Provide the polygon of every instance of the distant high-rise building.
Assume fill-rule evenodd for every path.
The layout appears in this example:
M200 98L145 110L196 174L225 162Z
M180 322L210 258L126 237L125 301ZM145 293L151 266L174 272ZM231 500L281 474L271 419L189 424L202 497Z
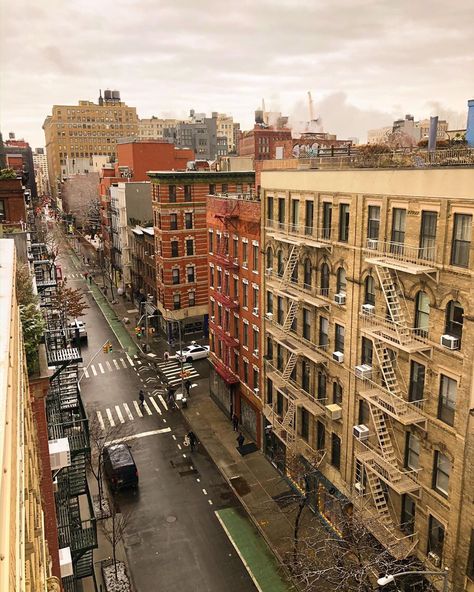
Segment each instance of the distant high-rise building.
M51 192L54 198L58 197L59 184L66 173L66 159L89 158L95 155L105 155L111 158L115 158L117 140L125 137L134 139L138 134L138 117L135 108L127 106L120 98L119 91L105 90L103 98L101 92L97 103L80 99L78 105L54 105L52 109L52 115L47 116L43 125L45 134Z
M167 128L171 128L176 126L180 120L179 119L165 118L160 118L153 116L150 118L140 119L138 126L138 136L140 140L160 140L164 138L164 130Z
M37 191L40 196L49 194L49 183L48 166L46 153L44 148L36 148L33 154L33 160L35 176Z
M34 171L33 155L32 150L28 143L23 139L16 139L14 132L9 132L9 139L4 143L5 147L6 167L15 169L22 178L23 185L29 190L32 197L37 197L37 192Z

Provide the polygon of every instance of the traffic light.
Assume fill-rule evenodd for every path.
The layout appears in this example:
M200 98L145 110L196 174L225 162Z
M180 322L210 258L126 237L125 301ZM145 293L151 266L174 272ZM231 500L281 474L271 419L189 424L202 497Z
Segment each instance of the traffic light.
M107 341L103 346L103 351L104 353L108 353L112 352L112 345L110 341Z
M142 333L141 332L141 328L137 326L136 328L135 326L135 334L137 338L141 338Z

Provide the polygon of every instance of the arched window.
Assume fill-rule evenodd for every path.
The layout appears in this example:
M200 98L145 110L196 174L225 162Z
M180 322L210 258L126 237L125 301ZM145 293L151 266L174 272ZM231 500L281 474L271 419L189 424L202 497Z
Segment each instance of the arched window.
M283 254L282 250L280 248L277 252L277 272L279 276L282 276L284 271Z
M446 317L445 334L450 335L459 339L459 348L461 345L462 334L463 326L463 321L464 311L462 307L459 302L455 301L450 301L447 306Z
M329 292L329 280L330 276L329 271L329 267L327 263L323 263L321 267L320 274L320 285L321 295L324 296L328 296Z
M419 333L426 336L428 334L429 326L430 304L428 295L423 291L419 291L416 297L415 320L415 328L419 329Z
M271 247L270 246L267 248L266 255L266 268L268 269L273 268L273 251Z
M297 283L298 281L299 265L299 261L296 261L296 263L292 271L291 277L291 281L294 283Z
M364 304L368 304L375 305L375 282L373 276L370 275L365 278L365 291Z
M346 272L344 268L340 267L337 272L337 293L345 294L346 292L347 287L346 280Z
M304 262L304 288L309 289L311 288L312 274L312 267L311 262L309 258L306 258Z

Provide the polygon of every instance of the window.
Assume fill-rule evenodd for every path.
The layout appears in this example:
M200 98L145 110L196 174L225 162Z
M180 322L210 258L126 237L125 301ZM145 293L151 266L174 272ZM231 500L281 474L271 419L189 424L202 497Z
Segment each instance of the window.
M340 204L339 209L339 241L343 242L347 242L349 237L349 225L350 217L349 208L349 204Z
M243 325L243 346L248 347L248 324L244 322Z
M191 267L187 267L187 282L189 283L193 283L196 281L195 278L195 270L194 266L189 266Z
M451 257L451 264L453 265L468 268L469 264L471 242L472 224L472 215L462 214L454 214L454 222Z
M321 316L320 318L319 335L319 346L322 347L326 347L328 344L329 339L328 338L328 332L329 322L327 318Z
M246 267L248 263L248 244L247 242L243 242L242 245L242 254L243 266Z
M446 315L446 320L445 333L459 339L459 347L461 347L462 332L463 328L463 323L464 311L462 307L459 302L455 301L450 301L447 306Z
M170 185L169 184L168 189L169 202L176 202L176 186L174 185Z
M419 291L416 297L415 316L415 328L418 329L417 333L424 336L428 336L429 324L430 308L430 304L428 295L423 291Z
M340 267L337 272L337 286L336 286L338 295L339 294L346 294L347 285L346 280L346 272L344 268Z
M195 293L196 292L192 291L188 293L189 304L190 308L191 306L195 306Z
M303 308L303 338L308 340L309 342L311 339L311 320L312 318L311 311L305 308Z
M172 272L172 284L179 284L180 282L180 270L178 269L173 269Z
M249 381L249 365L248 361L244 360L243 363L243 379L244 383L248 385Z
M214 237L214 233L211 231L209 231L209 253L213 253L214 243L213 239Z
M194 255L194 240L192 239L186 239L186 254L187 256L191 256Z
M222 193L228 193L228 184L224 183L222 185Z
M265 358L271 362L273 361L273 340L271 337L267 336L266 343L266 356Z
M301 407L301 413L300 420L301 418L300 429L300 434L302 438L306 441L308 441L309 435L309 414L307 410L303 407Z
M176 230L178 227L178 217L176 213L172 213L171 215L170 213L170 230Z
M409 399L410 402L422 401L424 394L425 372L425 366L421 364L416 361L412 360L411 363L410 370Z
M379 237L380 225L380 206L368 206L368 217L367 234L367 238L378 242ZM369 241L369 248L371 245Z
M322 229L322 238L328 240L329 240L331 236L332 216L332 204L329 202L323 202L322 223L323 228Z
M244 308L248 308L248 285L247 283L243 283L242 286L242 305Z
M278 276L282 276L284 272L283 253L281 249L280 248L277 252L277 272Z
M283 368L283 355L282 346L279 344L277 344L277 369L281 371Z
M403 494L402 498L402 502L401 521L400 527L406 534L410 535L414 534L415 521L416 505L414 500L408 494Z
M317 422L316 431L316 441L317 449L322 451L325 447L325 427L323 423L318 420Z
M187 212L184 214L185 224L185 228L188 229L192 229L193 227L193 214L189 212Z
M371 339L362 336L361 359L361 365L367 365L372 366L373 362L373 343Z
M305 201L305 234L310 236L313 232L313 228L314 206L314 202L309 200Z
M368 425L370 418L370 413L369 406L366 400L360 399L359 402L358 418L358 422L359 424Z
M296 261L291 274L291 282L294 283L298 283L299 266L299 262L297 261ZM291 255L290 253L289 260L291 259Z
M295 199L291 200L291 231L293 232L297 232L298 228L299 216L299 200Z
M469 548L469 552L467 564L466 571L467 576L472 580L474 580L474 529L472 529L471 532L470 544Z
M341 352L342 353L344 352L344 348L345 330L343 326L336 324L335 325L335 351Z
M453 379L441 374L440 377L440 385L438 407L438 418L450 426L454 426L454 417L456 408L457 388L457 382Z
M310 289L311 287L312 275L312 269L311 260L307 257L304 262L304 280L303 278L304 284L304 288L306 289Z
M283 298L281 296L277 296L277 320L278 324L282 325L284 320L283 302Z
M403 254L403 247L405 239L406 209L397 208L393 208L392 213L392 224L391 241L390 252L397 254Z
M236 259L238 258L238 238L234 237L233 240L233 258Z
M334 380L333 385L333 403L336 404L341 405L342 403L342 385Z
M320 285L321 295L327 297L329 294L329 282L330 280L329 267L327 263L323 263L321 267L320 274Z
M192 201L192 189L191 185L185 185L184 188L184 200L187 201Z
M254 271L258 271L258 245L252 245L252 270Z
M340 460L341 442L339 437L334 433L332 433L331 438L331 463L335 468L340 469Z
M435 451L434 460L433 483L433 488L440 493L447 496L449 491L449 482L451 470L451 462L448 457L439 451Z
M435 258L436 234L437 220L437 212L422 211L421 227L420 232L420 257L426 260L433 261Z
M253 344L253 349L254 351L259 350L259 333L258 329L254 328L253 328L252 332Z
M214 267L210 267L210 272L209 276L210 286L213 287L214 285Z
M252 304L254 309L258 309L256 311L258 314L259 304L259 291L258 287L254 286L252 286Z
M282 416L283 414L283 394L279 391L277 391L277 407L276 411L279 416Z
M268 270L272 270L273 266L273 251L271 247L268 247L266 253L266 267Z
M171 243L171 256L173 257L177 257L179 256L178 241L176 240L172 240Z
M429 515L428 534L428 546L427 551L435 554L442 559L445 534L445 530L444 525L439 522L433 515Z
M412 470L417 471L419 468L420 442L417 436L413 433L407 431L406 438L405 461L405 467Z
M259 373L258 369L254 368L253 369L253 387L254 391L258 391L259 387Z
M266 294L267 294L267 298L266 309L267 313L273 314L273 295L271 291L267 291Z
M318 400L323 400L327 398L327 376L325 372L321 371L318 372L317 392Z
M283 198L279 198L278 201L278 221L280 225L284 225L285 221L285 199Z
M267 378L266 401L267 400L268 405L272 406L273 402L273 383L271 379Z
M365 278L365 293L364 304L370 304L375 306L375 282L373 276L370 275Z
M267 196L267 219L269 220L273 220L273 211L274 205L273 200L273 196Z
M210 184L209 187L209 194L211 195L215 195L216 191L216 187L215 184Z
M173 294L173 307L175 310L180 309L181 305L181 300L179 292L178 294Z

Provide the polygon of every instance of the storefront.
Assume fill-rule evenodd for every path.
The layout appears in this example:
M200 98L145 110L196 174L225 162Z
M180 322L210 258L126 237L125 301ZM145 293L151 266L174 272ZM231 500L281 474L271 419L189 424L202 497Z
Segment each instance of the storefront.
M209 378L210 390L210 395L212 399L223 412L230 418L232 417L233 409L232 387L227 384L211 365Z
M240 423L242 427L257 444L259 444L258 431L258 417L259 415L257 411L246 399L242 394L239 394L240 408Z

